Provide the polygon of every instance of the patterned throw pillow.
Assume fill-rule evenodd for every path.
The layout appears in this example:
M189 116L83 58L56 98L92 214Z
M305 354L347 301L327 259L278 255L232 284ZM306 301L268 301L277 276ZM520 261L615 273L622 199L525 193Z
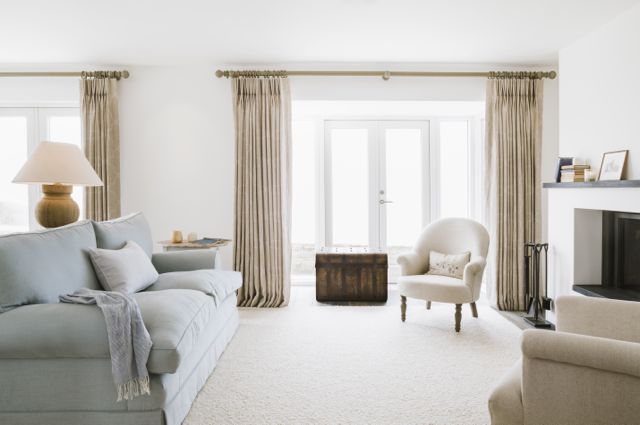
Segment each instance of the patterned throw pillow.
M432 275L438 275L462 279L465 265L470 262L470 252L467 252L459 254L445 254L434 251L430 251L429 258L429 269L427 274Z

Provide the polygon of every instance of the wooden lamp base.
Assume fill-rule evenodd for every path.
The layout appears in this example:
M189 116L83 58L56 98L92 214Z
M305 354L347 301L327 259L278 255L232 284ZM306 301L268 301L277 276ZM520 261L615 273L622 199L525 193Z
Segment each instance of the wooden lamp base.
M75 201L70 197L73 190L73 186L60 184L44 184L42 187L43 197L36 206L35 215L39 224L46 228L51 228L63 226L77 221L79 217L79 207Z

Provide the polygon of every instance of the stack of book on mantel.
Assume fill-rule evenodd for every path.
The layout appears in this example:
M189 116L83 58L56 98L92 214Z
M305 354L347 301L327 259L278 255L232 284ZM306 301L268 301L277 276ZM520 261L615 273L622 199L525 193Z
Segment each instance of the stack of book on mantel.
M587 181L585 178L585 171L591 170L589 165L583 165L573 164L571 165L565 165L561 167L561 177L560 182L583 182Z

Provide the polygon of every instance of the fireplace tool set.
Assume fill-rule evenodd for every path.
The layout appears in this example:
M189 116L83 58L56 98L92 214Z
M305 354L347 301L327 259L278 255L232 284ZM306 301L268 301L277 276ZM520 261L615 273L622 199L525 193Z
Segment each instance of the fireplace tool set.
M544 319L544 310L551 310L551 299L547 297L547 273L548 243L539 244L529 243L525 243L524 264L524 272L526 292L525 299L527 314L524 318L525 321L537 328L551 328L552 324ZM544 296L541 295L541 274L544 281ZM541 262L544 256L544 264Z

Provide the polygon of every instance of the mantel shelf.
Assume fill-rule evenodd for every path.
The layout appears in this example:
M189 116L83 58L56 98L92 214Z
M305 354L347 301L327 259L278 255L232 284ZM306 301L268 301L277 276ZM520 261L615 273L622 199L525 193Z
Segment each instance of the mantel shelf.
M552 182L548 183L543 183L543 188L547 189L558 188L566 189L583 188L629 188L640 187L640 180L610 180L606 181L577 182L561 183Z

